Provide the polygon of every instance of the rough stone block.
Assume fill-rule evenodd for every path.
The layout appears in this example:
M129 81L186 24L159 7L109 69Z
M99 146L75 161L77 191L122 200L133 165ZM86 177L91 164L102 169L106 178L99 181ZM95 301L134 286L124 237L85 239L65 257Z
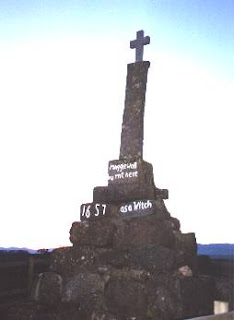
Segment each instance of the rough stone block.
M182 306L179 293L176 284L175 280L170 276L166 275L161 275L156 278L148 282L148 295L149 299L147 313L147 319L160 320L169 320L182 319Z
M156 276L151 279L148 283L149 306L148 313L151 314L152 319L162 320L175 319L184 319L211 314L213 314L213 304L214 284L208 277L179 276L168 274L166 275Z
M82 246L77 247L71 247L59 248L55 250L51 253L50 271L56 272L62 275L66 275L66 276L81 272L93 271L95 269L94 265L95 257L97 254L97 249L92 247Z
M62 295L62 301L65 302L75 302L75 303L79 302L82 297L88 298L89 295L102 294L103 294L104 290L104 282L100 276L100 275L92 273L79 273L79 274L69 277L64 285L64 289Z
M190 233L184 234L180 232L174 232L175 238L175 245L174 247L176 251L178 264L178 267L182 266L187 265L192 269L193 273L197 273L198 268L197 265L197 247L195 235L194 233Z
M105 293L105 302L108 309L111 312L121 319L131 319L130 317L139 319L146 319L145 317L147 309L147 296L145 288L143 284L131 279L121 279L116 278L109 281L106 286Z
M35 301L45 305L54 306L58 304L61 300L63 281L62 277L58 274L53 272L46 272L39 275L38 279L33 296Z
M115 224L111 220L107 219L104 219L90 222L86 221L80 222L73 222L70 232L70 241L75 245L83 246L106 247L110 247L113 242L113 238L116 228Z
M98 187L94 188L93 193L93 201L96 202L104 202L108 203L117 204L123 202L136 200L147 199L154 199L156 198L155 193L155 187L147 185L148 184L140 185L137 183L133 183L131 184L116 185L111 185L107 187ZM105 190L104 192L102 191Z
M80 314L84 314L86 316L91 315L93 311L98 309L103 308L104 300L103 302L104 294L104 287L105 283L99 274L92 273L80 273L74 276L67 279L63 289L62 298L62 302L68 303L76 306ZM88 316L87 319L91 319Z
M176 257L174 252L170 249L160 246L147 246L149 247L131 249L129 252L129 256L130 264L132 268L145 269L143 270L149 271L153 273L166 272L172 271L176 269Z
M150 245L159 245L164 246L169 248L173 246L174 242L174 235L170 228L164 221L165 220L158 219L153 215L148 216L137 218L133 218L127 221L125 220L123 224L117 228L117 230L114 235L113 246L117 248L126 248L137 247L141 248Z
M106 250L101 251L103 252L99 252L99 254L96 259L96 264L100 266L105 266L109 265L116 268L123 268L128 266L129 264L129 255L127 250L115 249L108 249Z

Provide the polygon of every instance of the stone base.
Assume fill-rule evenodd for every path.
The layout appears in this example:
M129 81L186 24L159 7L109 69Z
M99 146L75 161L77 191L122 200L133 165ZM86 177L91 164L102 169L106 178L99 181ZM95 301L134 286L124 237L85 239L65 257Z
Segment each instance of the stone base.
M67 309L67 305L80 306L73 314L84 320L92 319L127 320L131 319L146 320L173 320L212 314L213 310L214 291L213 284L209 277L197 277L196 258L196 240L194 234L181 234L180 229L180 224L178 220L170 216L162 200L156 205L160 214L152 214L138 218L131 218L124 220L118 215L99 219L73 223L70 233L73 247L57 249L52 253L50 268L51 272L47 274L45 285L39 285L45 292L40 293L38 302L44 303L44 296L48 295L47 301L56 302L60 299L59 307ZM62 288L55 284L51 285L57 276L57 283L62 283ZM52 281L47 281L50 276Z
M159 214L150 214L146 216L123 219L118 215L82 221L73 223L70 233L73 246L56 249L51 254L50 271L39 276L33 295L35 302L23 310L22 307L9 309L5 320L43 320L63 320L67 319L88 320L176 320L211 314L213 310L214 291L213 284L209 277L198 277L196 267L196 240L194 234L181 234L180 229L180 223L168 213L162 200L158 201L156 206Z
M141 320L176 320L211 314L213 305L212 296L213 285L209 278L199 277L185 277L167 274L163 274L159 276L155 276L142 270L118 270L114 269L108 272L101 270L97 273L90 272L78 273L72 276L61 276L51 272L44 274L40 284L41 288L37 296L37 303L12 307L5 314L4 320L26 320L30 319L35 320L65 320L69 319L86 320L98 320L102 319L111 320L128 320L132 319ZM46 296L49 301L44 301ZM62 277L62 287L60 286Z
M196 240L194 233L184 234L180 232L180 222L169 214L161 197L139 200L135 198L131 201L125 202L127 198L138 192L133 183L128 184L110 183L107 190L113 190L113 201L117 194L119 200L123 194L124 201L116 203L95 202L81 205L81 221L73 223L70 232L70 237L73 247L58 248L51 253L50 271L40 275L33 294L35 303L25 310L25 314L32 320L63 320L67 319L90 320L176 320L211 314L213 310L213 284L211 279L197 276ZM14 319L12 311L6 320L22 320L27 319L22 312L22 318L19 317L21 313L13 310L18 317ZM155 187L151 184L149 189L143 190L139 185L139 196L144 192L151 192Z

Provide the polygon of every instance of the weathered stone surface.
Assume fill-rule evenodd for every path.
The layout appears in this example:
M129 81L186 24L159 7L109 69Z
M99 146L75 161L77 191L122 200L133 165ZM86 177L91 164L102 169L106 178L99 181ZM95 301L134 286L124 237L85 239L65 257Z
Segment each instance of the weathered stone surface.
M196 256L196 240L193 234L184 235L179 232L180 226L178 219L171 218L165 207L163 200L156 200L159 213L141 217L122 220L121 217L97 221L93 220L74 224L70 234L75 239L73 247L56 250L52 253L51 264L51 270L58 272L65 277L62 298L63 303L77 306L76 317L83 319L89 319L93 318L122 320L134 318L141 320L151 319L159 320L178 319L207 314L212 310L213 302L210 298L210 288L207 282L190 274L186 270L191 268L184 262L189 262L191 266ZM203 290L204 298L195 298Z
M126 87L125 102L125 106L123 118L121 140L120 155L120 159L127 159L142 158L143 152L143 120L144 114L145 98L147 78L148 69L151 64L147 61L137 62L139 63L128 64L127 81Z
M165 223L163 219L161 220L152 215L138 218L133 218L124 222L116 231L113 242L113 246L117 248L126 248L137 247L141 248L150 245L161 245L169 248L173 246L174 242L174 236L169 226Z
M171 248L174 244L174 234L173 230L178 230L179 226L177 219L171 218L168 212L162 212L163 207L157 210L157 203L155 214L133 218L126 220L122 220L120 216L118 219L103 219L96 221L86 221L73 223L70 233L71 234L70 239L72 243L78 246L110 247L120 248L121 247L124 249L130 247L144 247L151 244L154 245L162 245ZM158 199L157 202L161 203Z
M213 312L213 299L214 285L210 278L197 277L175 276L168 274L158 277L156 276L148 282L148 291L150 299L149 304L149 313L152 317L152 319L162 320L173 319L185 319L214 313Z
M115 186L113 185L101 187L95 187L93 190L93 201L96 202L116 204L122 202L137 200L148 199L168 199L168 189L160 189L155 187L151 185L140 185L137 183L132 183L127 185L125 183L121 186Z
M83 272L92 271L95 269L94 264L95 258L97 254L97 249L92 247L82 246L77 247L69 247L59 248L55 250L51 253L51 257L50 270L59 274L68 276L76 273Z
M68 276L80 273L92 272L97 272L101 273L105 271L106 267L123 268L129 266L129 254L127 250L116 249L110 248L97 248L86 246L76 246L74 247L60 248L53 251L51 257L50 271L56 272L61 275Z
M129 264L129 255L127 250L115 249L109 249L105 250L101 251L103 252L99 252L99 254L96 259L96 263L101 266L101 265L105 266L109 265L116 268L123 268L128 266Z
M94 189L94 197L95 201L104 201L112 203L119 203L129 201L145 199L155 199L155 188L151 186L143 185L142 186L137 183L133 183L127 185L125 184L121 186L117 185L108 186L105 193L104 194L105 198L103 198L99 193L99 198L98 198L96 193L95 195L97 189Z
M174 233L176 234L175 231L178 231L179 234L181 234L180 229L180 223L178 219L173 217L169 217L168 215L168 219L165 220L165 224L169 225L168 226L173 232Z
M179 267L177 271L177 275L188 277L194 276L193 275L193 273L189 266L185 265L186 266Z
M62 298L62 302L69 303L76 306L80 313L86 316L90 316L94 310L98 309L103 308L104 287L105 283L100 275L92 273L80 273L76 275L67 279L63 289ZM86 318L90 320L90 317Z
M130 250L129 252L129 256L130 264L132 268L137 268L146 270L155 273L159 273L168 272L174 270L176 265L176 257L174 252L170 249L160 246L146 246L148 247L140 248L135 248Z
M132 269L124 268L122 269L113 269L109 271L109 274L107 278L106 276L107 281L111 279L133 280L139 282L144 283L150 279L151 275L150 273L144 270L136 269Z
M182 319L182 307L181 302L179 298L179 293L176 289L176 286L174 286L174 282L167 278L165 283L154 284L154 282L150 284L150 289L148 294L149 298L149 302L147 312L147 319L161 320L176 319Z
M137 317L135 318L141 317L141 319L146 319L145 317L147 309L147 295L146 290L144 285L134 280L125 279L121 279L116 278L109 281L106 287L105 292L105 302L108 310L122 319L127 319L130 317Z
M73 276L67 279L64 288L62 295L62 301L65 302L79 302L83 297L88 298L89 295L93 295L103 293L104 291L104 282L100 276L100 275L92 273L80 273L78 274Z
M55 305L60 302L61 298L62 289L63 281L62 277L58 274L53 272L46 272L39 275L36 287L35 288L34 296L34 300L38 302L43 304L52 306Z
M197 273L197 247L195 235L194 233L190 233L184 234L180 232L176 231L178 232L174 232L175 238L175 248L177 256L178 266L179 267L186 265L187 265L192 269L193 273Z
M110 247L113 242L113 238L116 228L116 227L113 221L108 219L104 219L106 220L94 221L90 222L86 221L80 222L74 222L70 231L70 240L74 245L85 246L106 247Z

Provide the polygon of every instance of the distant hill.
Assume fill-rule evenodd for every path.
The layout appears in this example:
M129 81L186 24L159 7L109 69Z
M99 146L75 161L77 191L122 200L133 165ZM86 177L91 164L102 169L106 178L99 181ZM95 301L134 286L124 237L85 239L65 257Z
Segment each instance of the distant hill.
M198 244L198 248L197 253L199 255L205 255L209 256L214 259L226 259L231 260L229 259L234 259L234 244Z
M200 255L205 255L209 256L214 259L229 259L227 260L233 259L234 261L234 244L198 244L197 247L197 254ZM36 250L26 248L22 248L14 247L6 248L0 247L0 252L2 251L7 252L5 251L12 252L23 252L31 254L35 254L39 252ZM50 249L48 251L50 252L54 249Z
M9 252L27 252L31 254L36 254L38 250L31 249L27 248L10 247L8 248L0 247L0 251ZM50 249L49 251L51 251Z

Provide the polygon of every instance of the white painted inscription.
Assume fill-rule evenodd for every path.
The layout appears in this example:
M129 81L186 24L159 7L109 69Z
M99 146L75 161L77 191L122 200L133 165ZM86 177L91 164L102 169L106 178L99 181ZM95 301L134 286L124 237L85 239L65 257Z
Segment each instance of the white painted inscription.
M89 218L91 216L91 212L90 211L91 205L87 205L87 208L86 205L82 205L82 217L86 216L84 217Z
M109 170L113 170L118 172L122 172L123 170L132 169L137 169L137 163L136 161L132 163L126 163L114 164L110 164Z
M113 212L115 213L117 209L120 216L123 218L139 217L154 214L156 214L156 205L155 200L149 200L143 199L145 200L136 200L129 202L123 203L120 205L113 205L101 203L90 203L82 204L80 208L80 220L83 221L91 219L98 219L103 217L110 216Z
M120 211L120 215L127 217L128 216L136 216L149 214L153 213L153 207L152 200L142 200L140 201L135 201L122 205L119 210Z
M103 215L105 215L106 211L106 204L100 204L96 203L95 205L95 209L96 211L95 216L99 216L101 212L102 216ZM101 208L101 211L100 210Z
M82 217L88 219L89 219L92 214L96 217L100 216L98 215L103 215L103 217L106 213L106 204L103 204L95 203L95 205L89 204L83 204L81 207L81 219Z
M135 211L145 210L151 208L152 208L152 204L150 200L145 201L147 202L141 201L133 201L132 203L125 205L121 206L120 208L120 212L125 213Z
M138 177L137 162L135 161L136 162L122 163L117 164L115 163L111 163L109 166L109 179L110 181L127 179L132 178L136 178Z

